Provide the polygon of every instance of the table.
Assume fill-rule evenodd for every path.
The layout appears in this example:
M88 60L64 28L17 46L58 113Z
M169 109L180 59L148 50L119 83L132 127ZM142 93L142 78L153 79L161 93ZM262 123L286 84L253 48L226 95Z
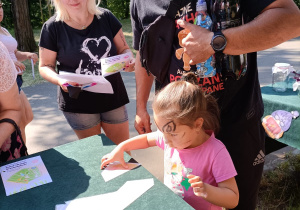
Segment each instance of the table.
M289 86L286 92L276 92L272 89L272 85L261 87L262 96L264 105L264 117L268 115L271 115L274 111L278 110L293 111L298 111L300 114L300 97L298 97L297 92L292 90L292 84L289 84ZM284 132L283 136L279 139L277 141L295 148L300 149L300 117L297 118L292 120L290 129L288 131ZM268 142L268 140L272 141L272 139L267 139Z
M53 182L30 189L7 197L5 191L2 180L0 186L0 209L12 209L16 210L20 209L41 210L45 210L49 209L54 210L57 204L63 204L67 201L79 198L85 197L117 191L126 181L153 178L155 185L125 209L194 209L174 193L158 180L143 167L139 167L109 181L105 182L101 176L100 163L102 156L112 151L115 146L113 142L108 139L105 135L101 134L63 145L41 152L26 157L31 157L40 155L53 181ZM125 153L125 160L128 161L131 157ZM14 162L13 160L6 163Z

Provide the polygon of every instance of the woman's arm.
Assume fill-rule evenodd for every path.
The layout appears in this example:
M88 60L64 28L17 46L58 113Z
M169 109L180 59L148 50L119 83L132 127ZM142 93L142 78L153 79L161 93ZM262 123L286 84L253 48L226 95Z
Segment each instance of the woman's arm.
M125 53L129 51L131 51L127 43L124 35L122 30L121 28L115 36L113 40L114 43L117 49L117 54L121 54Z
M157 135L156 132L155 132L147 134L139 135L135 137L129 139L121 143L110 153L104 156L103 157L101 161L101 169L103 169L110 163L115 162L113 161L118 161L126 168L128 168L127 164L125 163L123 155L125 151L126 152L127 152L138 149L144 149L146 148L155 146L156 144Z
M52 83L53 84L58 85L66 92L68 92L67 87L63 85L66 81L59 78L57 73L55 69L56 65L56 61L57 53L55 52L42 47L40 47L39 50L40 59L39 66L39 71L41 76L46 80ZM73 82L69 82L67 83L71 83Z
M18 90L17 84L16 81L12 88L5 92L0 92L0 119L8 118L13 120L18 124L19 124L21 115L21 102ZM0 123L0 147L11 134L15 129L14 126L9 123Z
M38 55L35 53L28 52L24 52L16 50L15 49L15 53L17 60L21 62L28 59L28 60L31 59L33 60L34 64L38 61Z
M206 183L203 183L201 177L197 176L191 174L187 176L189 179L189 183L191 183L191 187L193 188L194 192L195 195L201 197L207 201L215 205L231 209L237 206L239 199L239 193L237 185L234 177L233 177L222 182L218 183L218 187L216 187Z
M120 29L116 35L113 40L113 41L116 46L118 55L119 54L123 54L129 52L133 53L132 52L127 43L124 36L122 29ZM129 66L126 66L125 69L126 72L130 72L134 71L135 67L134 69L135 64L135 60L136 59L132 58L129 63Z

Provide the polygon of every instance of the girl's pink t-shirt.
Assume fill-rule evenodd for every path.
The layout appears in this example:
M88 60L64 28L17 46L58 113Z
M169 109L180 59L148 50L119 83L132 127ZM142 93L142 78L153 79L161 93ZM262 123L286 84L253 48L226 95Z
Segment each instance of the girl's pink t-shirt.
M170 147L165 143L163 135L159 130L158 133L157 145L164 150L164 183L175 193L181 197L194 208L200 210L221 210L222 208L214 205L199 197L194 194L192 187L189 186L187 175L192 174L201 177L203 182L211 185L216 186L221 182L231 178L237 175L236 171L231 158L225 146L222 142L215 138L214 133L210 131L206 131L211 137L201 145L197 147L189 149L178 150Z

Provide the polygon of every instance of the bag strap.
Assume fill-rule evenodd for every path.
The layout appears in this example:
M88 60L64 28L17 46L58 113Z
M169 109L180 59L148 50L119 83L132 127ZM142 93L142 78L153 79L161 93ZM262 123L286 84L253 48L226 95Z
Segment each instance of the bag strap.
M27 150L27 148L24 142L22 137L21 132L18 126L14 120L7 118L3 118L5 119L1 119L0 122L1 123L6 122L12 124L15 128L16 131L20 138L22 142L22 143L26 149L25 152L26 155L28 155Z

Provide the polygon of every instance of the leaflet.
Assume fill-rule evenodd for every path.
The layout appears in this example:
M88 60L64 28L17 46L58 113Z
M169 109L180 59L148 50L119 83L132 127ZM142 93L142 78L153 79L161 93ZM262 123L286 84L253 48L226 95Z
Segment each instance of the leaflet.
M34 157L22 160L9 164L5 165L0 168L1 177L6 191L6 196L12 195L38 186L53 182L40 156Z

